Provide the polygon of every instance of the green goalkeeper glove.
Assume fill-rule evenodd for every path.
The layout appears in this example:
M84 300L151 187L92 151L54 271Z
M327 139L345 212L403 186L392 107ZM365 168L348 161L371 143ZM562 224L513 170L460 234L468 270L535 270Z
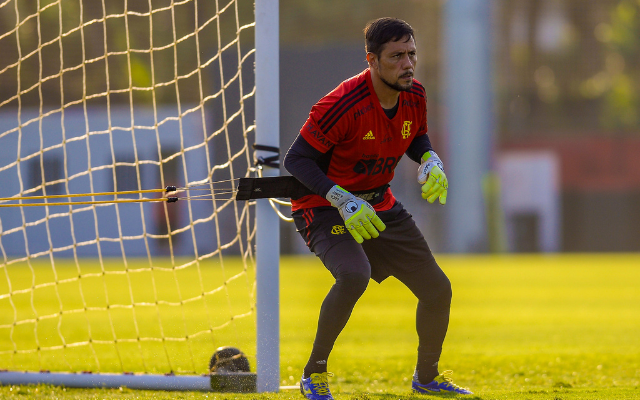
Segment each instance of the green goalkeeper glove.
M367 202L350 193L336 184L327 194L326 198L333 206L337 208L345 223L346 228L358 243L363 243L364 239L378 238L379 232L384 230L386 226L376 214L372 206Z
M423 163L420 166L418 170L418 183L422 185L422 198L427 200L429 203L433 203L438 197L441 205L446 204L448 185L448 181L444 171L442 162L434 151L429 151L422 156Z

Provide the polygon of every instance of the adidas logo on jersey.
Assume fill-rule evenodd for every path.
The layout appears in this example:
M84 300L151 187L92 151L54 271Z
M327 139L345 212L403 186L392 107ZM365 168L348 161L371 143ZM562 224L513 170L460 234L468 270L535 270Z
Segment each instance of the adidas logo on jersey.
M375 139L375 137L373 133L371 132L373 131L369 131L363 138L363 140L371 140Z

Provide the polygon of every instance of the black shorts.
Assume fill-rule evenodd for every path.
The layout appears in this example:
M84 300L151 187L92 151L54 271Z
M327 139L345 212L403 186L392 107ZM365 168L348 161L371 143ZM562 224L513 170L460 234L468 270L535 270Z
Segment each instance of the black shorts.
M376 213L387 226L378 238L366 240L361 245L371 266L371 278L380 283L389 276L405 275L428 264L435 264L435 260L427 243L414 221L410 213L406 211L400 202L396 202L391 209ZM309 248L313 252L321 259L334 245L343 241L356 241L344 226L344 221L336 208L328 206L294 211L293 216L297 230L301 235ZM335 277L337 271L332 271L330 265L325 265Z

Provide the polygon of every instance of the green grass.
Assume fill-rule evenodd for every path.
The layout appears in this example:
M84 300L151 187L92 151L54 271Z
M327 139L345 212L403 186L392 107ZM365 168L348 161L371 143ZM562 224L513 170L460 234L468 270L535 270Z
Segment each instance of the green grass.
M450 325L440 365L442 369L453 369L456 383L472 388L475 399L640 399L640 255L607 254L589 255L520 256L438 256L438 261L452 281L454 294ZM372 281L336 344L328 365L335 375L330 386L338 399L412 399L409 386L418 340L415 333L415 298L400 284L392 278L379 285ZM207 304L210 314L220 314L207 318L194 307L171 305L177 301L217 288L223 280L221 267L214 263L200 266L201 286L195 268L177 271L161 271L132 273L145 285L132 294L122 280L125 275L105 275L83 284L96 309L105 304L104 286L109 286L110 303L127 304L132 295L136 302L152 302L154 294L171 303L157 308L148 306L136 307L139 328L150 338L161 328L175 338L221 325L232 316L250 311L252 269L226 263L224 273L236 277L219 291L191 303ZM281 384L295 386L312 344L319 307L333 280L317 259L310 257L285 257L281 266ZM118 336L134 340L124 344L119 358L129 353L124 370L164 371L170 363L174 370L203 372L213 348L225 344L238 344L246 353L255 354L252 326L254 317L241 318L220 329L196 337L197 344L190 349L195 361L180 356L186 345L177 341L168 352L149 340L150 350L138 351L130 307L113 312L107 335L93 330L92 335L112 336L110 325L116 326ZM0 387L1 398L144 398L225 399L229 398L300 399L297 390L265 395L225 395L209 393L174 393L122 390L80 390L40 387ZM51 350L41 363L33 353L18 356L0 355L0 368L41 370L45 364L65 368L65 363L77 363L83 369L98 369L88 344L75 349ZM91 321L63 320L60 330L68 342L86 342L88 329L71 326L97 326L110 316L98 311ZM25 349L34 338L33 325L27 324L9 340L6 329L0 329L0 352L16 344ZM123 363L109 346L93 344L102 371L121 371ZM32 276L29 268L8 267L14 289L31 286ZM35 314L52 315L60 308L54 289L42 287L42 297L51 301ZM18 315L33 319L34 312L29 295L13 296ZM56 317L50 319L52 335L39 337L41 343L55 347L59 342ZM72 284L57 293L66 307L75 308ZM77 274L75 266L57 261L58 274L69 277ZM0 300L0 326L14 317L4 300ZM83 260L82 271L101 270L89 260ZM128 266L133 269L145 267L143 260ZM0 279L0 295L8 292ZM116 261L107 268L123 268ZM155 273L156 289L150 288ZM168 322L168 318L177 318L178 324ZM49 265L38 265L45 273ZM233 302L228 304L226 290Z
M239 259L232 259L228 264L210 260L197 266L180 259L172 266L170 260L159 258L151 266L147 260L133 260L125 267L122 260L114 259L101 264L92 259L82 259L77 267L71 260L56 260L55 271L48 260L10 264L4 267L0 279L0 367L15 370L87 371L104 372L143 371L153 373L204 373L208 368L208 360L217 346L229 343L237 345L249 354L255 354L255 325L252 307L254 271L252 266L245 267ZM3 296L11 287L12 297ZM44 351L34 352L38 346ZM11 326L14 319L19 323Z

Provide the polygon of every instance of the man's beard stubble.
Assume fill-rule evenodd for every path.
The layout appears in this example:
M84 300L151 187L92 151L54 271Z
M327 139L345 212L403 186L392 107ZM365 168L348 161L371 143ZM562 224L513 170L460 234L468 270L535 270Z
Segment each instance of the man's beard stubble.
M391 88L397 91L407 91L411 89L413 84L413 80L407 85L401 85L396 82L397 83L392 83L383 78L381 74L379 74L381 81Z

